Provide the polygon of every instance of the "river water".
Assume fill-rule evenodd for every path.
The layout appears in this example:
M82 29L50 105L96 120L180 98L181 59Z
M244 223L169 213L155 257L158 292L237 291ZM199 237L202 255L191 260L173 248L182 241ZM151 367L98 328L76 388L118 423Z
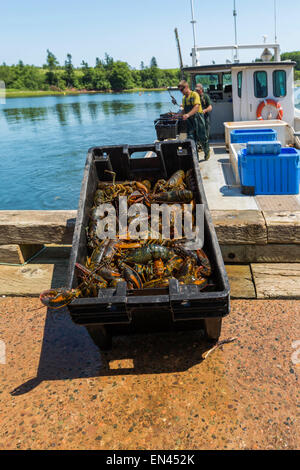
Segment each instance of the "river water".
M0 105L0 210L8 210L77 209L84 166L88 149L94 146L127 144L151 144L156 139L156 135L153 121L162 113L179 109L172 105L168 92L147 92L145 93L130 93L40 97L7 99L5 104ZM176 91L173 94L180 103L180 92Z
M147 92L145 93L131 93L40 97L7 99L5 104L0 104L0 210L77 209L83 171L87 150L93 146L128 144L151 144L156 137L153 121L161 114L179 108L172 106L168 92ZM294 93L300 110L300 88ZM181 93L176 91L172 93L180 104Z

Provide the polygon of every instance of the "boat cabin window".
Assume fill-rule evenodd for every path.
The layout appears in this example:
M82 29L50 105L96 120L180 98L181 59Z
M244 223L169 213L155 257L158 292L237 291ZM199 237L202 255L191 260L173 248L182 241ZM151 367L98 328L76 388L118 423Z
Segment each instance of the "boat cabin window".
M231 97L232 89L232 80L231 73L224 73L221 72L217 73L213 73L199 74L195 75L194 82L195 85L201 83L204 88L204 92L209 94L211 98L215 101L219 100L228 99L228 96L225 95L229 93Z
M243 72L241 71L240 72L239 71L237 75L237 79L238 95L240 99L242 95L242 82Z
M224 88L228 87L232 85L232 80L231 73L223 73L223 84Z
M254 93L256 98L263 98L267 97L268 93L267 78L267 73L264 71L258 71L254 72Z
M219 76L216 74L197 74L195 78L195 84L201 83L203 85L204 89L205 92L214 91L218 89L219 81Z
M277 70L273 72L273 93L275 97L282 97L286 96L286 72L283 70Z

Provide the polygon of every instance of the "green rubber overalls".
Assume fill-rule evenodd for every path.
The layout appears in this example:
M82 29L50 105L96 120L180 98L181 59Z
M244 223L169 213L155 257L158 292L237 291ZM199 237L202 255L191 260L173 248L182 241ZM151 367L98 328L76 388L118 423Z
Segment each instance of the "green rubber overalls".
M206 132L206 128L205 121L203 113L198 112L193 115L187 119L187 137L194 140L197 145L198 141L204 152L206 158L209 154L209 149L208 138ZM187 114L192 110L194 106L193 104L189 105L186 102L186 98L185 96L183 101L184 109L184 113Z

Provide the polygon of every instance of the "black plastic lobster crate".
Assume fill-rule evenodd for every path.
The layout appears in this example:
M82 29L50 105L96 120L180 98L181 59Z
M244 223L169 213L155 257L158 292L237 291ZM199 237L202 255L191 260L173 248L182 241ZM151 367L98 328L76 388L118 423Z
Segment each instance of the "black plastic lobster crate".
M178 138L179 132L179 121L178 119L174 119L168 118L170 119L162 118L164 119L159 118L154 121L155 128L158 141L159 140L172 139L176 139L177 136Z
M200 172L195 144L192 140L173 140L144 145L97 147L91 148L88 152L83 179L68 271L68 288L76 288L79 282L75 268L75 263L85 264L87 249L86 228L89 222L89 215L93 202L95 192L99 181L111 181L111 176L105 170L115 171L117 181L168 178L179 169L186 171L192 168L194 176L194 191L196 203L204 204L204 250L208 256L213 268L211 279L215 287L212 291L202 291L196 285L180 285L176 279L170 281L168 288L145 289L132 291L128 290L125 282L119 282L116 288L100 289L97 298L77 298L67 306L74 322L86 326L94 341L103 349L110 347L111 336L118 333L128 333L204 328L209 339L217 340L220 334L222 317L228 314L230 309L229 293L230 289L218 241L207 204ZM132 158L133 154L142 152L152 156L148 158Z
M171 121L173 122L175 118L173 113L169 112L169 113L160 114L160 118L154 121L155 126L156 128L156 124L159 120L158 127L157 136L158 140L163 140L166 138L173 138L173 136L169 137L164 137L160 139L158 135L169 135L171 134L170 130L166 125L165 129L161 124L163 121L167 122L167 123ZM176 118L177 122L177 129L175 129L178 135L182 133L187 133L187 122L184 120L180 116Z

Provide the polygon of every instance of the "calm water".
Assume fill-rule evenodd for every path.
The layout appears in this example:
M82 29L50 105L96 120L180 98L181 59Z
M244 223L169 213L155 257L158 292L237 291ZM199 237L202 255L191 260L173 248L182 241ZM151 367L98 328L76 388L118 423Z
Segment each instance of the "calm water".
M7 99L5 105L0 104L0 210L77 209L83 171L87 150L93 146L124 144L151 144L156 137L153 121L162 113L178 109L171 104L168 92L153 92L144 94L134 93L87 95L75 96ZM295 92L296 102L300 110L300 88ZM179 103L182 95L176 91L172 93Z
M162 113L178 109L171 104L168 92L148 92L142 94L134 93L87 95L75 96L7 99L5 105L0 105L0 210L27 209L35 210L44 209L77 209L83 171L87 150L93 146L124 144L151 144L156 137L153 121ZM181 94L175 90L174 95L179 103Z

